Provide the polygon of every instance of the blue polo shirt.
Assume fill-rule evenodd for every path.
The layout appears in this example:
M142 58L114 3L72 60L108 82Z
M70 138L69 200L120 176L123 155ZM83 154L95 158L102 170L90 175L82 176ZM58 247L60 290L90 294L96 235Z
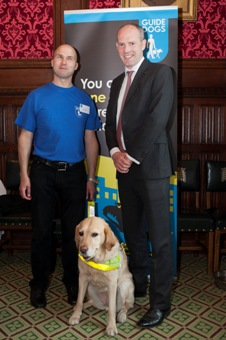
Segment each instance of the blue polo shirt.
M34 149L33 154L46 159L54 161L64 161L70 163L75 163L84 159L85 155L84 134L85 130L96 130L101 128L101 123L96 110L95 104L88 94L74 85L69 88L62 88L52 83L48 83L32 91L27 97L14 123L27 131L34 133Z

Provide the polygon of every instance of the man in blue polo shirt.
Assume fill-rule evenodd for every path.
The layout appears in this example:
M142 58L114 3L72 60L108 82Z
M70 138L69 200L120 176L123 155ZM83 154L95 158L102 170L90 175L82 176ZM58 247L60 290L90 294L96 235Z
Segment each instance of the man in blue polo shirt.
M55 52L51 63L53 70L53 81L34 90L27 97L15 122L22 130L18 141L18 153L20 165L20 195L27 200L31 200L32 206L32 230L31 259L32 273L30 301L35 308L44 308L47 302L45 293L49 283L49 277L51 269L52 229L52 224L57 204L60 203L62 238L62 251L63 279L68 295L68 301L71 305L76 303L78 288L78 256L74 240L75 227L85 216L86 199L93 200L95 192L95 176L98 153L98 143L95 131L102 127L93 101L87 94L72 83L72 77L78 66L76 50L71 45L65 44L58 47ZM29 174L28 167L31 150L33 154L33 161ZM84 162L86 158L88 175L87 176Z

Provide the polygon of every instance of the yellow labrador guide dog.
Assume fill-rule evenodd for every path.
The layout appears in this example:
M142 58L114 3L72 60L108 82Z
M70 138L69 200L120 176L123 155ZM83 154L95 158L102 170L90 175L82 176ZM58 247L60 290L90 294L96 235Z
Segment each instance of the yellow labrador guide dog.
M88 217L79 224L76 228L75 239L79 254L79 289L77 302L72 315L69 320L70 325L74 325L79 323L82 314L82 310L91 306L95 307L102 310L108 310L108 322L106 332L110 337L118 333L116 325L116 313L117 315L117 321L121 323L126 321L128 309L133 307L134 303L134 286L131 273L128 268L127 257L120 245L116 237L107 223L102 218L96 217ZM88 302L83 303L85 296L88 298Z

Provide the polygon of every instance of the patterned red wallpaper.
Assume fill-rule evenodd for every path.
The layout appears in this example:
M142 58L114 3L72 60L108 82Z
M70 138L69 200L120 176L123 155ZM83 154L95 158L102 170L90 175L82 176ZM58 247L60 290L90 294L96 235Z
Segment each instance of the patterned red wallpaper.
M0 0L0 59L51 58L53 51L53 0ZM225 28L226 22L226 0L198 0L198 16L197 21L179 23L179 40L178 42L180 58L225 58L226 54L225 45L226 32ZM107 8L117 8L121 5L119 0L90 0L89 5L90 9Z
M121 2L122 1L116 0L89 0L89 5L90 9L108 8L118 8L120 6Z
M51 58L53 51L53 0L0 0L0 59L47 58Z
M225 42L226 36L226 0L198 0L198 14L197 21L193 22L183 22L179 27L179 57L182 58L226 58L226 46Z

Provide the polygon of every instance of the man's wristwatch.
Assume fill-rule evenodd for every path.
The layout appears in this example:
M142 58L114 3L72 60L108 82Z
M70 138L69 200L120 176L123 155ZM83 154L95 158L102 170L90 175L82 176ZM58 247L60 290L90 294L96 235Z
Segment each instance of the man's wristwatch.
M89 177L88 176L88 181L92 182L96 184L97 184L97 180L95 178Z

